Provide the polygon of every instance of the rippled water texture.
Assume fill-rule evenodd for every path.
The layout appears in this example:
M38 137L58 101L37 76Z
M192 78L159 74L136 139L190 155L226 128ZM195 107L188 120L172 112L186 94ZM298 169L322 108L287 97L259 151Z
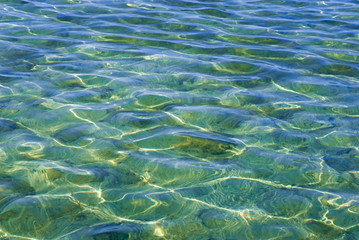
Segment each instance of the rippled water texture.
M0 0L0 238L7 239L303 239L359 239L359 0L330 1L294 0L83 0Z

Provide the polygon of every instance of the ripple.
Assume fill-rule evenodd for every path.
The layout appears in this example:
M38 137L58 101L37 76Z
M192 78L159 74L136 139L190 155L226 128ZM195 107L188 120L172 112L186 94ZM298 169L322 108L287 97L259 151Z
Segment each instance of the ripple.
M348 65L332 64L334 65L327 65L318 69L317 72L321 74L336 75L340 75L351 76L353 77L358 76L358 70L355 68Z
M74 232L68 235L62 237L59 239L63 239L84 238L82 237L97 239L105 238L124 239L129 239L134 236L139 237L139 233L145 229L145 227L141 225L133 223L114 223L110 224L101 224Z

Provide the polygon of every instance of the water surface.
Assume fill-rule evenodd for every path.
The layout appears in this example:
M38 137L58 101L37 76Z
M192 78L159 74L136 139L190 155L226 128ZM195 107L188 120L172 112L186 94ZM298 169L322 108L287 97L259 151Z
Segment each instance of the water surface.
M355 0L334 1L288 0L127 0L123 1L99 0L0 0L0 237L4 239L279 239L359 239L359 2Z

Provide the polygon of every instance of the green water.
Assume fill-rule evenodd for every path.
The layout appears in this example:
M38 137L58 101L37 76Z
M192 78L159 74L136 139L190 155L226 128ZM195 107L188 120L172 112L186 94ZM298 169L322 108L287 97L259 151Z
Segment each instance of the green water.
M355 0L334 1L286 0L221 0L111 0L0 0L0 239L187 239L337 239L350 240L359 239L359 3Z

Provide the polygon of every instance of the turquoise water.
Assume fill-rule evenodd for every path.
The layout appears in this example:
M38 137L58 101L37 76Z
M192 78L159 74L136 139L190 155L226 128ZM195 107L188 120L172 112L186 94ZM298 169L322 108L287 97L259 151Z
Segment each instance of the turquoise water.
M359 2L355 0L334 1L288 0L127 0L123 1L107 0L0 0L0 239L282 239L359 239Z

